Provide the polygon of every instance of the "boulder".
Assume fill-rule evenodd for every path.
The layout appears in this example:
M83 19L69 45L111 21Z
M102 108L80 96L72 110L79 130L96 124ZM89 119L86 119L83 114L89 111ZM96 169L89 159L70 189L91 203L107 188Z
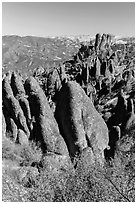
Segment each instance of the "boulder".
M60 131L66 142L71 158L75 157L77 154L81 153L84 149L88 147L88 146L92 148L93 153L99 162L104 158L104 154L103 152L105 148L107 148L109 140L107 127L104 121L95 108L89 97L88 97L78 83L72 81L67 83L61 88L58 99L55 114L56 119L58 123Z
M25 82L25 87L26 91L29 96L29 100L31 111L32 116L36 117L35 118L35 122L34 129L33 133L36 140L41 142L42 147L43 151L45 151L57 153L63 155L68 155L68 151L65 143L63 138L62 137L59 132L58 126L53 114L52 110L50 108L46 97L43 91L40 87L37 81L32 77L29 77Z
M70 158L66 157L68 156L62 155L58 155L53 153L49 153L45 155L44 156L42 160L42 165L44 170L46 169L47 171L51 171L55 173L63 171L73 170L74 168L71 162Z
M26 187L32 187L33 184L34 186L36 179L36 178L39 174L38 169L34 167L22 167L16 170L16 176L19 183Z
M23 130L19 129L18 128L17 141L18 143L22 145L29 145L29 141L27 136Z
M7 76L5 76L2 82L2 96L5 97L13 96L12 87L11 89L10 82L10 78L8 74Z
M106 121L110 120L108 119L112 117L112 113L110 112L106 112L103 114L103 118L106 123L108 122Z
M2 113L2 138L5 138L6 134L6 123L5 118L3 112Z
M7 130L10 135L10 139L15 142L17 138L17 127L13 119L9 117L6 118L7 124Z

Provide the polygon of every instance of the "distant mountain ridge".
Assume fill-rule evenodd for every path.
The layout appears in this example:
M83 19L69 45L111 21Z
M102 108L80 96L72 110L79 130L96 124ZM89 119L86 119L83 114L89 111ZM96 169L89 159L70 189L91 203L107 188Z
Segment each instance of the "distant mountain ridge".
M94 43L95 37L88 35L80 35L72 36L74 35L66 36L53 36L47 37L27 36L23 36L23 37L16 35L9 35L5 36L2 36L2 63L3 71L6 72L9 70L19 70L24 73L27 74L31 75L31 74L36 67L41 66L44 68L59 64L61 62L71 59L74 54L78 52L81 43L89 43L89 41L93 41ZM133 37L125 38L118 36L114 36L112 35L114 43L119 44L125 44L130 41L135 42L135 38Z
M19 69L25 72L30 72L36 68L36 67L40 66L44 67L53 65L53 63L57 64L58 63L70 59L72 55L74 55L78 50L80 46L80 42L77 40L72 40L68 38L51 38L47 37L47 38L40 37L28 36L23 37L12 35L14 36L3 36L2 39L2 61L3 69L4 71L13 70L17 70Z

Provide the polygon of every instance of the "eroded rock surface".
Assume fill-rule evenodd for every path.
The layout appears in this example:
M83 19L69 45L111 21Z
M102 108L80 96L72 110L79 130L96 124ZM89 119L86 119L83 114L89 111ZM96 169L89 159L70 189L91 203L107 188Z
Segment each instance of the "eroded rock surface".
M25 81L25 85L26 91L29 97L28 99L29 99L32 117L33 115L35 118L34 135L37 141L38 140L42 142L43 148L45 148L45 151L54 152L56 153L65 155L68 154L67 148L63 138L62 137L59 132L58 126L53 114L53 113L50 108L47 100L45 95L43 91L40 87L36 80L32 77L30 77Z
M69 82L64 85L60 91L59 98L58 102L57 100L57 105L55 115L57 121L59 125L60 131L66 142L69 152L70 156L73 157L78 153L80 153L86 148L89 146L92 150L96 158L101 158L102 160L104 156L103 153L104 149L107 148L109 139L108 136L108 130L106 125L104 121L97 111L96 110L93 104L89 98L86 95L84 91L80 86L80 85L75 82Z

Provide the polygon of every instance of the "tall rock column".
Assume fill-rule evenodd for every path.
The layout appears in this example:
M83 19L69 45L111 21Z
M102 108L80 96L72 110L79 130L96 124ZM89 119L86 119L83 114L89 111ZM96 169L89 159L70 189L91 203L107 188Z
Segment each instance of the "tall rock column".
M35 139L38 141L40 141L44 152L51 152L63 155L68 155L68 151L65 143L63 138L62 137L59 132L58 126L53 114L53 113L50 108L46 97L43 91L40 87L38 83L33 77L29 77L25 82L25 88L27 93L29 97L28 99L30 103L31 112L33 117L35 118L34 135Z
M8 76L7 76L3 79L2 84L2 90L3 100L3 104L4 108L8 111L9 116L13 119L15 123L18 127L19 128L23 130L29 139L30 133L30 132L26 123L26 119L23 112L17 99L14 97L10 83L10 80Z

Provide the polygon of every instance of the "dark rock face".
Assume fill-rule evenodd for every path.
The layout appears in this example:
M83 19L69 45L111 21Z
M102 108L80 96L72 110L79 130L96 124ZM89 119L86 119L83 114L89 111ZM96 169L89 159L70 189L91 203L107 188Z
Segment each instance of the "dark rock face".
M133 99L128 99L127 104L127 109L126 120L124 124L123 125L126 131L135 126L135 119L134 106Z
M125 128L124 128L126 131L133 127L135 128L135 114L131 112L127 115L127 120L125 126Z
M80 103L82 97L80 92L79 91L80 86L76 83L69 82L63 86L59 94L59 100L57 103L57 107L55 112L55 116L59 126L60 130L60 131L66 142L71 157L75 156L76 153L80 152L85 148L87 147L87 142L85 136L84 128L83 123L81 118L82 116L82 109L81 105L83 104L77 104ZM83 90L81 92L85 94ZM73 86L76 85L75 87ZM79 105L80 107L77 106Z
M114 63L112 59L111 58L108 62L108 68L111 75L112 73L113 77L115 72L114 66Z
M134 126L135 122L134 106L133 99L130 98L126 99L127 98L123 95L122 91L120 94L119 92L117 103L113 111L114 111L114 114L108 119L107 124L109 129L112 130L110 129L114 126L120 126L122 132L122 136L124 134L126 130L128 130L132 127Z
M101 75L105 76L106 71L107 67L107 62L104 60L101 64Z
M13 92L13 93L15 97L20 96L24 96L26 94L25 91L23 84L22 77L18 75L14 72L13 72L11 76L11 85Z
M116 148L117 142L121 137L121 131L119 126L113 126L110 131L109 134L109 143L110 149L109 150L105 150L105 155L106 159L114 158Z
M114 147L116 142L117 141L121 138L121 134L120 127L118 126L113 126L109 133L109 143L110 147Z
M107 41L109 48L111 43L112 38L110 34L107 34Z
M119 92L118 99L116 106L114 110L114 114L110 117L107 123L109 129L111 129L112 126L122 125L122 127L125 126L127 111L127 101L121 92L120 94Z
M127 101L127 112L129 113L133 112L132 113L136 112L134 110L134 103L132 98L129 98Z
M56 109L55 114L56 119L59 125L60 131L66 142L71 158L75 156L77 153L81 153L83 150L89 146L92 150L96 158L101 158L101 161L104 157L103 152L106 147L107 149L109 139L108 136L108 130L106 125L104 121L96 110L93 104L89 98L86 95L84 91L80 86L80 85L75 82L69 82L64 85L60 91L59 98Z
M31 113L35 118L36 124L35 122L34 131L35 139L42 142L44 150L47 151L65 155L69 154L68 153L67 148L63 138L61 136L58 129L58 126L55 119L53 114L50 108L47 100L45 95L43 91L40 87L36 80L32 77L30 77L25 81L25 85L26 91L29 96L29 98L28 98L30 103Z
M101 41L101 36L98 32L98 34L96 34L95 45L95 49L96 51L99 47L99 45Z

